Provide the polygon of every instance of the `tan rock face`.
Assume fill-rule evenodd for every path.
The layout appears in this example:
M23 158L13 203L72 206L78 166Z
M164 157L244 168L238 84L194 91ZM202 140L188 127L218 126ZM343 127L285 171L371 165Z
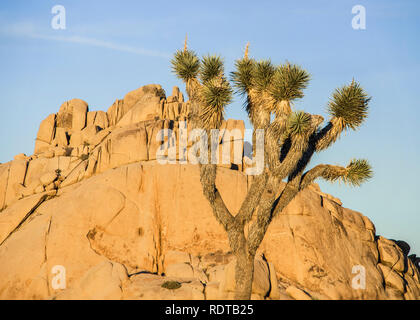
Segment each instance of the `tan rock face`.
M159 118L160 112L161 102L161 97L152 95L151 94L147 94L137 101L122 118L118 123L119 126L125 126L143 121L150 120L154 120L155 118Z
M122 291L122 285L126 283L128 279L126 269L121 264L105 261L88 270L77 285L71 289L65 290L57 294L55 298L57 300L78 300L83 299L106 300L112 300L121 299Z
M392 241L382 237L380 237L378 241L378 247L380 259L381 263L390 267L399 272L404 272L405 265L404 256L400 248Z
M269 228L270 238L266 237L261 247L269 261L277 261L281 265L275 264L279 278L284 274L290 279L314 290L335 298L345 299L360 298L378 298L384 294L384 289L381 284L381 275L374 266L378 262L377 244L371 231L365 227L364 220L360 213L343 208L327 199L321 201L321 197L316 193L309 190L304 190L288 206ZM356 276L352 272L353 266L363 265L366 269L366 290L353 290L352 285L352 279Z
M50 114L46 119L41 122L38 133L36 138L35 147L34 153L36 154L42 151L43 150L47 149L55 135L56 118L56 114Z
M106 112L102 111L92 111L87 113L87 126L92 125L100 127L102 129L104 129L108 127L109 125L108 116Z
M158 109L155 109L156 105L154 103L165 97L165 94L161 86L152 84L152 85L143 86L126 94L123 100L118 100L108 109L107 113L110 126L116 125L131 109L137 105L136 110L128 115L124 121L125 125L135 120L139 121L148 119L149 115L155 116L154 115L158 116Z
M105 261L124 266L129 275L145 272L157 274L152 279L140 284L142 277L129 277L127 293L109 288L103 298L120 296L125 298L158 297L153 291L168 278L182 282L192 278L203 283L209 282L210 298L230 298L231 289L226 289L226 276L225 267L231 260L226 235L221 226L217 224L202 194L197 167L193 165L160 165L150 162L132 164L108 171L67 188L62 188L60 197L45 200L38 206L34 205L36 199L22 207L18 207L24 200L19 201L1 214L8 218L2 223L9 225L4 233L7 239L0 245L0 290L2 298L28 298L32 295L43 299L51 296L95 298L100 289L79 290L84 286L96 288L102 280L85 280L101 278L105 275L89 276ZM256 265L255 298L266 296L270 287L276 286L277 290L272 290L274 297L281 297L273 273L281 280L298 285L308 292L319 292L327 298L382 298L395 297L396 291L403 297L413 297L418 291L419 282L405 272L397 277L408 279L413 289L399 286L389 275L385 275L386 288L382 287L383 279L382 272L376 268L378 256L372 253L378 242L365 240L364 224L351 224L343 216L353 216L353 221L364 221L358 213L337 206L335 216L321 205L319 194L309 190L297 197L279 218L274 221L265 239L261 251L273 267L263 263ZM217 185L229 208L234 211L238 209L247 189L246 177L242 173L224 168L219 168ZM19 248L33 248L33 235L39 238L39 251L43 253L41 261L27 257L24 270L16 265ZM65 265L69 294L51 287L51 270L54 265ZM356 290L351 288L352 266L358 264L366 268L366 290ZM44 271L44 284L32 293L25 291L9 291L24 283L36 281ZM179 295L185 298L203 298L204 286L191 288L183 284L189 291ZM17 228L22 217L29 213L25 223ZM164 297L178 297L171 290ZM111 277L111 271L100 271ZM159 276L167 272L167 277Z
M80 99L73 99L66 102L61 106L59 111L57 115L57 127L63 127L61 128L71 129L75 131L82 130L86 125L86 118L88 110L88 104L84 101Z
M149 85L130 92L122 100L118 100L106 111L88 111L87 103L76 98L62 105L58 113L49 116L41 124L36 143L36 154L31 156L17 155L13 161L0 165L0 299L231 299L234 295L234 260L223 228L217 223L203 194L197 166L190 164L160 164L156 154L162 142L155 138L161 129L172 129L177 143L181 135L177 125L189 115L189 102L184 102L182 94L176 86L167 99L160 85ZM360 213L342 207L340 200L322 192L316 184L298 195L272 223L261 246L256 259L252 299L420 299L419 270L392 240L376 236L374 224ZM228 152L228 163L219 166L216 184L230 212L238 212L252 179L244 174L243 157L236 166L233 151L236 142L243 151L243 138L230 137L225 143L232 147ZM243 121L226 120L221 129L236 130L243 135ZM57 267L65 269L65 288L56 288ZM363 288L354 287L355 278L363 273ZM173 141L165 139L163 149L167 151ZM182 158L178 149L174 155L177 160Z

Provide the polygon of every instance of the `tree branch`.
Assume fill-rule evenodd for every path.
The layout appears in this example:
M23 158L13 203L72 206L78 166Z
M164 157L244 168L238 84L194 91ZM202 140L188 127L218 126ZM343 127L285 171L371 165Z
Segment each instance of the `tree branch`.
M257 220L253 224L250 229L247 242L250 254L254 254L259 247L264 237L271 222L290 202L299 192L298 187L299 178L288 182L282 191L279 197L276 198L276 195L273 191L265 193L266 198L261 200ZM280 180L273 180L271 186L275 188L274 190L279 190Z
M320 164L311 169L305 173L302 177L301 183L299 189L303 190L318 178L323 178L328 181L334 181L346 175L347 169L343 167L330 165Z
M336 142L339 138L341 134L344 129L344 127L340 119L333 117L327 125L317 133L315 137L316 143L316 151L318 152L326 149Z
M363 160L352 160L347 167L338 166L332 165L326 165L324 164L318 165L305 173L302 178L300 186L301 191L318 178L322 178L327 181L334 182L340 179L345 183L358 186L359 185L372 177L372 171L370 166L367 161L362 159Z
M204 197L205 196L209 202L209 203L218 222L222 224L225 230L228 231L232 226L234 222L234 218L227 208L220 194L215 185L217 169L216 165L212 164L205 164L200 166L200 180L202 185Z
M265 189L268 177L266 170L263 173L259 175L254 177L251 187L248 192L235 219L240 224L244 225L252 219L253 214L255 210L259 204L261 196Z

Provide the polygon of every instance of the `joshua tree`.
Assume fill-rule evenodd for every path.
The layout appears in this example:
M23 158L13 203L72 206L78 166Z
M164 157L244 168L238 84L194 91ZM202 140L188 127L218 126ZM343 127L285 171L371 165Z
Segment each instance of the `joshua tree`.
M320 177L331 182L340 181L350 185L357 186L373 176L371 168L367 160L351 160L346 167L322 164L306 170L313 155L331 146L340 136L342 132L349 129L356 130L363 122L367 116L369 97L361 86L354 81L334 91L328 105L329 121L323 126L323 117L300 111L292 111L291 104L294 100L304 96L303 91L309 82L309 74L299 66L287 62L276 67L268 60L257 61L249 58L247 44L244 57L236 61L235 71L231 73L231 81L236 89L245 99L245 106L254 129L265 129L264 144L265 164L262 173L254 177L250 188L238 212L229 212L215 184L217 170L215 164L200 164L200 178L204 194L210 204L217 221L222 225L227 233L230 246L236 258L235 278L236 286L235 299L249 299L251 295L255 255L270 224L283 210L298 193ZM205 56L200 60L194 52L188 49L185 42L184 50L177 51L172 61L174 73L185 82L192 113L190 119L194 126L210 130L221 126L225 106L231 102L233 91L224 74L223 60L218 56ZM254 134L253 145L257 142ZM245 234L245 225L249 231Z

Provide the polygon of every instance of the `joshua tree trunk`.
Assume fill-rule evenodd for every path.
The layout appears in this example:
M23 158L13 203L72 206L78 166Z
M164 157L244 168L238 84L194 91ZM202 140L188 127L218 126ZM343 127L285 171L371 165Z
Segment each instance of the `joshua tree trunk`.
M235 290L235 300L248 300L251 298L253 277L254 273L254 260L255 256L250 254L245 250L241 250L235 254L236 258L235 275L235 281L236 285Z
M230 246L232 249L236 259L235 272L235 299L240 300L249 300L251 296L254 270L254 262L255 254L250 253L248 249L247 240L244 233L244 222L238 219L234 219L227 229L227 232Z

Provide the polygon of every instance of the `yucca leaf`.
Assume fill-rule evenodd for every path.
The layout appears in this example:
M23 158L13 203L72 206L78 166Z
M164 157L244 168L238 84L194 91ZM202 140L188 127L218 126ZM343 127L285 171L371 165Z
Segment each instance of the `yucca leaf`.
M202 123L204 129L216 129L220 128L221 125L224 118L224 110L225 109L221 108L216 109L210 106L206 105L207 106L204 106L200 112L199 116Z
M231 102L232 98L232 90L230 86L228 81L223 78L215 78L206 82L203 86L201 91L201 95L203 103L203 107L200 114L200 118L203 124L206 129L219 128L223 119L224 111L224 107Z
M334 166L330 165L320 165L324 167L321 176L326 180L332 182L339 180L347 184L354 186L359 186L373 176L373 172L371 167L367 160L363 159L357 160L353 158L347 167Z
M353 81L351 84L335 90L329 103L328 108L330 115L341 120L343 125L344 129L350 128L354 130L361 125L367 116L368 112L368 104L371 99L360 85Z
M270 60L263 60L256 62L254 70L252 79L253 83L252 84L259 93L268 89L272 80L273 76L275 72L275 68L271 62Z
M307 86L310 79L309 73L304 69L297 65L288 63L278 66L276 69L272 79L272 84L270 87L270 92L275 100L279 102L282 101L291 101L298 98L302 98L304 96L303 91Z
M196 78L199 72L200 62L197 56L194 51L188 50L179 50L174 54L174 58L171 61L172 65L172 69L176 76L186 82L191 79Z
M254 69L255 65L255 61L251 59L246 58L240 59L235 61L235 67L236 71L231 72L230 76L235 88L237 93L244 95L249 92L250 88L251 88Z
M298 111L291 113L291 114L288 119L287 128L287 133L290 135L295 136L299 136L303 135L308 131L311 126L312 122L311 115L302 111Z
M208 56L203 57L200 68L200 76L202 83L206 82L216 77L219 77L223 75L224 71L224 65L223 60L220 56L212 55L213 56L208 55Z
M349 164L346 169L346 173L343 177L343 182L354 186L358 186L369 179L372 178L373 174L372 168L366 159L353 159Z
M208 81L203 85L202 92L201 91L204 104L214 108L220 108L225 106L232 101L232 90L230 86L228 81L223 78L219 79L212 79Z

